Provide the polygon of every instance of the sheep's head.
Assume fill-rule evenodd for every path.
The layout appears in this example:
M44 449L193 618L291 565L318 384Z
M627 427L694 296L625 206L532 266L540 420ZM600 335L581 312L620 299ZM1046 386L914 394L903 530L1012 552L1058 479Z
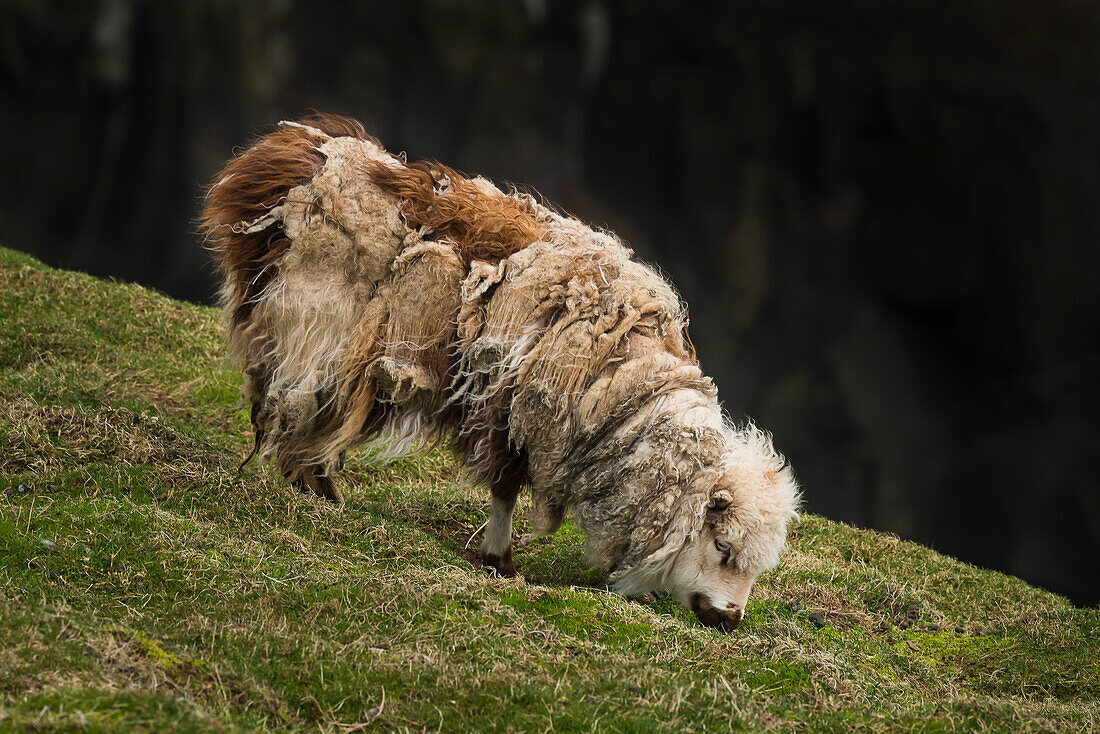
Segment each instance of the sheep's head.
M758 575L776 565L785 547L788 522L795 518L799 497L793 473L772 447L766 434L751 428L734 434L736 440L726 457L717 481L707 494L702 508L696 507L694 529L672 563L666 581L667 586L705 625L729 631L737 627L743 618L749 594Z

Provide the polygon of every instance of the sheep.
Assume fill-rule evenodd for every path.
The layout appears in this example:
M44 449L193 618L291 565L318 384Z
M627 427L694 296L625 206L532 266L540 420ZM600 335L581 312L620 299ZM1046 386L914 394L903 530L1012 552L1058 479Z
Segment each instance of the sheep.
M353 119L320 115L282 124L227 163L206 195L202 229L219 267L230 352L243 363L257 455L274 461L289 482L329 499L343 501L333 479L349 449L363 447L379 460L415 452L434 442L453 440L469 475L491 491L491 513L480 551L485 568L514 576L512 518L518 494L526 488L532 495L531 539L555 532L568 511L585 534L589 561L609 572L609 586L626 595L670 590L706 625L730 631L740 623L755 577L778 563L800 500L792 470L764 432L751 423L736 426L724 418L713 382L701 372L686 330L686 309L670 284L611 233L587 226L517 191L505 193L484 178L469 177L437 162L410 163L390 154Z

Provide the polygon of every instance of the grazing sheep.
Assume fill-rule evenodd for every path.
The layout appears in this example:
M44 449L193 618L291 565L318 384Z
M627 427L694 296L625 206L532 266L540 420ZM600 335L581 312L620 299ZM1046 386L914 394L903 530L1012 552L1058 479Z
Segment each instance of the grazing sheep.
M220 265L231 352L243 360L257 453L275 461L288 480L333 500L343 499L331 478L349 449L363 444L381 458L414 451L435 438L455 436L469 473L492 490L491 516L481 550L485 566L514 575L511 524L517 494L527 485L533 497L532 538L556 531L568 509L586 534L590 561L609 570L611 586L626 594L670 589L708 625L730 630L739 623L755 577L778 562L799 498L793 475L764 432L751 425L735 427L724 421L712 381L701 373L685 332L686 310L669 284L612 235L546 208L525 194L505 194L484 178L468 178L438 163L409 163L389 154L352 119L320 116L281 125L228 163L207 195L203 229Z

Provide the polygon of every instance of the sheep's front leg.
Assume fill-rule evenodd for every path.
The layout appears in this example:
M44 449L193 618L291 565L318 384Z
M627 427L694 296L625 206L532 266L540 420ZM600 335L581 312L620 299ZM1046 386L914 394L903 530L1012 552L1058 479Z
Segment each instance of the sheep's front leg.
M503 496L494 492L492 502L490 519L480 549L483 566L494 571L499 575L510 577L515 576L512 548L512 520L516 502L516 495Z
M534 499L534 508L531 520L532 532L521 537L518 544L521 548L541 537L555 533L562 524L564 517L564 508L557 502L547 497L539 497Z

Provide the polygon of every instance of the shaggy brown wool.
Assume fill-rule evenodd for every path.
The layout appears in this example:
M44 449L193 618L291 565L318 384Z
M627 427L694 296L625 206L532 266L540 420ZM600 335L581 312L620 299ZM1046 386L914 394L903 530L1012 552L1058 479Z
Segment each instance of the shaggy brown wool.
M435 239L450 242L468 263L473 260L496 262L525 247L541 237L545 231L537 217L537 206L529 197L505 196L476 180L472 180L455 170L436 162L417 162L396 168L376 160L364 165L364 174L386 191L400 198L402 214L411 225L430 228Z
M290 190L311 180L326 161L316 146L316 139L308 128L319 130L330 136L372 140L358 121L344 117L320 114L302 119L300 125L285 126L261 138L243 154L229 161L210 188L204 211L203 230L208 233L220 272L231 289L226 301L232 320L239 325L247 322L253 302L274 274L272 267L291 244L278 228L235 232L233 237L224 236L224 229L241 229L240 224L254 221L285 200Z

